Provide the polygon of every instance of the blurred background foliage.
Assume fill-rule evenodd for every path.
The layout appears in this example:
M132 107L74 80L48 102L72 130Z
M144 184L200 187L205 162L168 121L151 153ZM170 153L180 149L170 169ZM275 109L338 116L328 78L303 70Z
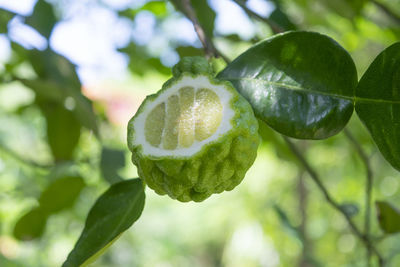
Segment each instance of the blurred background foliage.
M99 195L111 184L137 175L126 146L126 124L146 95L157 91L171 74L170 67L184 56L205 55L191 23L186 17L180 1L113 0L1 0L0 8L0 266L60 266L78 238L89 209ZM260 133L263 139L256 161L244 180L235 190L214 196L202 203L181 203L147 190L146 205L141 219L93 265L96 266L365 266L365 249L352 234L344 219L325 202L322 195L303 170L280 137L265 125L261 125ZM191 0L200 23L219 51L231 60L256 42L272 35L279 29L317 31L331 36L349 51L355 62L360 77L379 52L400 38L400 0L259 0L238 1L222 0ZM344 205L357 224L362 225L365 193L365 168L348 140L343 133L323 141L297 141L306 157L320 173L323 181L338 201ZM375 180L373 190L374 200L384 200L400 207L399 175L382 157L358 118L354 115L348 127L370 156ZM374 207L371 224L374 241L388 261L388 266L400 266L400 238L395 235L386 236L379 228ZM225 63L220 59L212 59L217 70L223 68Z

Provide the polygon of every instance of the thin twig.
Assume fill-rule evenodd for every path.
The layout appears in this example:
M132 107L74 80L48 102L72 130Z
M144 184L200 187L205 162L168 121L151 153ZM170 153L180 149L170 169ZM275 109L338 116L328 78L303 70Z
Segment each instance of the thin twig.
M372 3L380 9L389 17L393 20L400 24L400 15L397 14L387 6L379 1L375 0L370 0Z
M220 57L228 64L230 63L230 59L227 57L220 51L216 48L212 41L212 37L206 35L205 31L204 30L200 24L198 20L195 12L190 2L190 0L182 0L182 5L184 9L186 15L192 23L194 27L196 33L204 49L207 58L216 57L216 58Z
M349 214L348 214L341 208L340 204L335 201L330 194L327 189L323 184L318 174L312 167L308 162L294 143L287 137L283 136L285 141L293 153L297 158L309 174L312 179L316 184L324 196L328 203L340 213L343 215L354 234L362 241L367 248L369 247L373 253L377 256L379 262L379 266L383 266L384 262L382 257L380 253L372 243L369 238L360 231L356 225L352 220Z
M182 5L187 16L189 18L193 25L196 33L199 39L200 40L205 51L206 56L209 58L213 56L217 57L215 49L212 43L208 38L204 30L201 26L198 20L195 12L190 2L190 0L182 0Z
M249 16L259 20L267 24L275 34L284 32L284 29L273 21L272 21L269 19L262 16L248 8L244 2L240 0L233 0L236 4L240 6Z
M370 164L369 159L366 153L359 142L356 139L348 129L344 129L344 133L347 138L352 144L356 150L362 161L365 167L366 173L366 194L365 204L366 208L364 222L364 234L366 238L370 239L370 230L371 208L372 191L373 183L373 173ZM369 246L367 249L367 259L369 264L371 256L371 249Z

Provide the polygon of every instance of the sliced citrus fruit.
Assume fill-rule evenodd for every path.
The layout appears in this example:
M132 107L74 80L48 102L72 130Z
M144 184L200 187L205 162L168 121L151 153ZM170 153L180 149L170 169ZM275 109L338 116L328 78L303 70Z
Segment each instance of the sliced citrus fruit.
M144 179L148 186L161 195L168 194L171 198L183 201L202 201L214 193L219 193L225 190L231 190L241 182L246 172L255 160L259 140L258 131L258 123L248 102L238 94L229 82L217 80L204 72L196 74L183 71L164 84L163 88L155 94L147 97L140 107L138 111L128 124L128 145L132 153L132 161L138 168L139 176Z

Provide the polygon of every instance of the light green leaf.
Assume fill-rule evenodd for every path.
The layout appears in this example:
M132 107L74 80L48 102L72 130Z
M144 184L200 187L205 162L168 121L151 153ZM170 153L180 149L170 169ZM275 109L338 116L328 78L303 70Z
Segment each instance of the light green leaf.
M100 196L90 211L86 220L86 223L82 233L74 248L68 256L67 260L64 262L63 267L76 267L87 263L93 259L90 259L107 246L117 238L122 233L130 227L140 216L144 207L145 196L144 191L144 186L141 180L137 178L120 182L112 185L102 196Z
M163 18L167 16L168 12L167 5L166 1L149 1L142 6L134 9L130 8L118 12L119 15L125 17L132 19L134 19L137 14L142 11L149 11L159 18Z
M217 78L230 80L240 93L250 102L257 116L275 130L287 136L302 139L323 139L336 134L343 129L352 115L353 109L354 90L357 84L357 75L355 65L349 54L337 43L332 39L322 34L311 32L287 32L265 40L248 49L231 63L219 74Z
M27 241L35 239L39 237L43 234L45 227L47 219L47 214L39 207L31 210L19 219L16 224L14 228L13 234L15 238L23 241Z
M369 131L380 151L387 161L395 168L400 171L400 41L389 47L379 54L369 67L361 79L356 90L356 111L359 117Z
M400 210L388 203L383 201L378 201L377 200L376 205L378 216L378 221L381 228L385 233L390 234L396 233L400 232Z
M52 102L47 102L39 101L39 105L41 109L45 116L47 125L47 135L48 143L50 147L55 160L57 161L70 160L73 158L73 153L79 141L81 130L81 126L79 122L73 112L68 110L63 106L58 103Z
M39 199L40 206L42 210L48 214L55 213L68 208L72 206L78 197L85 184L81 177L72 177L68 176L66 177L60 178L52 182L42 193Z

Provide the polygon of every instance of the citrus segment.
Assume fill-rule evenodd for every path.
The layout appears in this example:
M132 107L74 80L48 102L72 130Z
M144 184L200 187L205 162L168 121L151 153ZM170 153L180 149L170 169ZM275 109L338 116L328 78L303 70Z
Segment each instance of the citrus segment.
M222 116L222 106L220 101L217 95L212 91L208 89L201 89L196 92L196 100L195 119L196 117L195 132L196 140L201 141L206 139L210 137L218 128L221 122Z
M168 98L167 103L167 112L166 116L165 129L163 135L163 141L162 139L164 149L172 150L176 148L178 144L178 130L180 110L179 105L179 97L175 95L173 95Z
M164 127L165 117L165 103L160 103L162 104L157 105L149 114L145 124L145 131L146 141L150 143L152 145L156 147L160 145L163 131Z
M162 147L163 149L172 150L179 148L188 148L192 146L195 141L202 141L212 136L217 130L221 123L222 117L223 107L217 94L210 89L202 88L196 90L192 87L187 86L179 89L177 93L168 97L166 101L156 106L149 114L146 119L145 128L146 141L155 147Z
M194 108L195 93L193 87L184 87L179 90L180 102L181 112L179 128L179 144L183 147L190 147L194 142L195 138L194 129L195 131Z

